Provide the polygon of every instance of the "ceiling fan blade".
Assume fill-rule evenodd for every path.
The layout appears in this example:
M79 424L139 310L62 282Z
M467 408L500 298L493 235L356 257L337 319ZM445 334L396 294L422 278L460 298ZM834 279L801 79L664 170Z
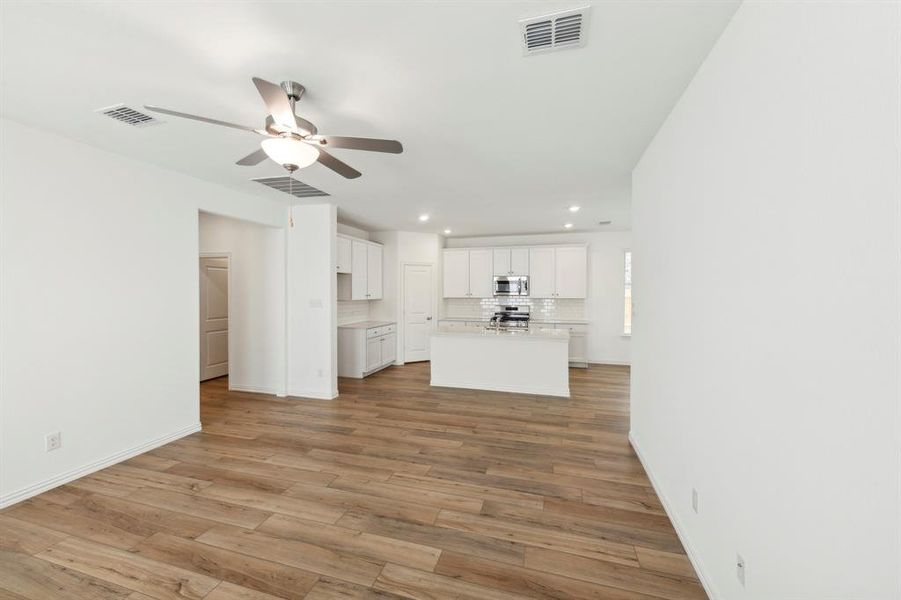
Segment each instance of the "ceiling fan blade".
M319 155L318 162L346 178L351 179L357 178L361 176L361 173L323 150L322 148L317 148L320 154Z
M262 133L255 128L232 123L215 119L179 112L151 105L144 105L145 108L151 111L187 119L228 127L235 129L258 133Z
M286 92L278 85L253 76L252 80L261 96L275 122L285 127L296 128L298 125L294 112Z
M236 162L237 165L246 166L250 166L257 165L268 157L261 147L260 148Z
M326 146L330 146L336 148L343 148L377 152L392 153L398 154L402 153L403 149L402 145L399 141L370 138L350 137L340 136L319 136L320 143L324 141Z

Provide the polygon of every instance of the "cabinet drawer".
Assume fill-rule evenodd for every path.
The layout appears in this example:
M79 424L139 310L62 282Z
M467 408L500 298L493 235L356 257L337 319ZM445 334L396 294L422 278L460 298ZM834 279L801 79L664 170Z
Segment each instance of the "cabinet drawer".
M369 338L379 337L387 334L396 332L396 324L391 324L383 326L369 329L368 328L366 337Z

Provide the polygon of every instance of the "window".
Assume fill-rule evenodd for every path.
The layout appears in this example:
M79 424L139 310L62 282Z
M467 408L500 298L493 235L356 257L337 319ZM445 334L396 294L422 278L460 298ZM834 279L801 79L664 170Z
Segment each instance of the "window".
M631 251L627 250L624 254L624 324L623 335L631 335L632 331L632 293L631 270Z

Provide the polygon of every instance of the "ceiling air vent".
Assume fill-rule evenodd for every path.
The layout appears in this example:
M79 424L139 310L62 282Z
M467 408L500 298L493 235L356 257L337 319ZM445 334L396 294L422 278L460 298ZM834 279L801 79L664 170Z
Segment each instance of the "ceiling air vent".
M585 45L588 21L589 8L588 6L520 20L525 55L529 55L554 50L580 47Z
M299 198L305 198L325 196L329 196L329 194L312 186L295 179L289 181L290 177L285 176L279 177L270 177L253 179L253 180L276 190L287 193Z
M159 119L126 106L122 104L111 106L94 111L131 126L140 127L145 127L164 123Z

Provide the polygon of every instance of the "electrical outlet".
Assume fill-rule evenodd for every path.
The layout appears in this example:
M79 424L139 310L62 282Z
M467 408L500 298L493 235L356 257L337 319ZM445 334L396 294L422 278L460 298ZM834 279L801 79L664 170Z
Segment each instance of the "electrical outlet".
M59 449L61 446L61 432L54 432L47 435L45 439L45 451L49 452L55 450Z
M740 554L736 554L736 573L738 580L743 587L745 586L745 578L746 564L743 558Z
M699 494L697 490L693 488L692 491L691 504L692 508L695 513L699 513Z

